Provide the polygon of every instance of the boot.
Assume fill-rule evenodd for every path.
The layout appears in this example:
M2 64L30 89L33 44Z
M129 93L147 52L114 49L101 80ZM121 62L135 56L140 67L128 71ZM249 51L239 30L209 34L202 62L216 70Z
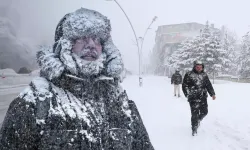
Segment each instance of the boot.
M180 94L178 94L178 97L180 97Z
M196 131L192 131L192 136L197 136L197 129Z
M197 129L200 125L201 120L198 120L198 126Z
M198 127L196 126L194 127L192 127L192 136L196 136L197 135L197 131Z

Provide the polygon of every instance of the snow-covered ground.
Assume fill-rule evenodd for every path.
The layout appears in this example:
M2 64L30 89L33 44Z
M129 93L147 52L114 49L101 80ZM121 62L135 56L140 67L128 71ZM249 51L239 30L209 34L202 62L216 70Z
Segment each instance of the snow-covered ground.
M169 78L150 76L144 78L144 85L140 88L138 85L138 76L129 76L124 80L123 87L127 92L130 98L136 102L138 108L148 132L151 140L156 150L250 150L250 103L249 94L250 84L235 83L224 81L215 81L214 87L217 97L215 101L208 99L209 105L209 111L208 116L204 119L198 132L198 136L193 137L191 136L190 115L189 104L182 94L182 98L175 98L173 95L173 89ZM7 89L0 89L0 120L1 122L5 113L11 100L20 92L24 87L14 87ZM24 76L17 78L8 78L1 84L6 86L11 85L17 85L28 84L32 78L28 76Z
M132 76L127 78L123 84L124 89L126 89L130 99L133 99L136 103L154 146L156 150L250 150L250 108L249 110L250 103L249 94L250 84L235 83L224 81L215 81L214 86L217 98L214 102L211 98L208 98L209 111L208 115L201 124L200 128L198 131L198 136L192 137L191 134L191 116L188 102L182 93L182 98L175 98L173 95L173 89L169 78L161 77L144 77L144 86L141 88L138 87L138 77Z
M15 86L15 87L21 85L25 85L26 83L26 85L31 81L34 76L24 75L19 75L15 76L5 76L5 78L2 78L0 75L0 89L3 88Z

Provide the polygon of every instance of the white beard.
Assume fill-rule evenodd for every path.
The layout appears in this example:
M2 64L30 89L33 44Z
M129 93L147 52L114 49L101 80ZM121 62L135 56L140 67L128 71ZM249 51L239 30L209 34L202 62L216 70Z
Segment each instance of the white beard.
M104 68L104 62L106 59L106 54L104 53L102 53L98 59L94 61L89 61L81 59L79 56L71 52L72 47L72 43L68 40L65 39L60 41L62 42L60 43L62 47L60 53L60 59L65 66L66 67L65 69L69 71L72 75L75 75L81 78L84 78L100 74Z
M87 77L100 74L103 69L104 69L104 65L103 62L105 61L105 57L104 54L101 54L99 58L97 60L93 61L89 61L81 59L80 57L73 53L72 52L72 56L76 63L77 70L79 78L80 77Z

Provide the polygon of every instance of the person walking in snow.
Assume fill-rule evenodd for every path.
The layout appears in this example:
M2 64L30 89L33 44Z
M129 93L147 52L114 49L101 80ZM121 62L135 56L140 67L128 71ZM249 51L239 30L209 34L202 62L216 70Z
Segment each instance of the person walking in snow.
M128 99L126 92L120 86L120 75L124 68L122 58L119 51L113 43L111 37L111 28L110 21L104 16L96 11L82 8L64 16L57 26L55 34L55 43L52 48L40 50L37 54L37 60L41 69L40 76L32 80L27 89L22 92L10 105L2 125L0 132L0 144L1 150L105 150L154 150L137 108L133 101Z
M194 61L194 66L192 71L186 73L183 80L182 88L184 95L188 98L188 102L190 103L191 112L191 116L192 134L193 136L197 134L197 130L200 124L200 122L208 113L208 109L207 98L208 96L207 91L212 98L214 100L216 99L214 90L212 85L207 74L204 71L204 64L200 61Z
M177 91L178 93L178 97L180 97L180 86L182 83L182 77L179 70L175 70L177 71L172 75L171 82L171 84L174 84L174 96L177 96Z

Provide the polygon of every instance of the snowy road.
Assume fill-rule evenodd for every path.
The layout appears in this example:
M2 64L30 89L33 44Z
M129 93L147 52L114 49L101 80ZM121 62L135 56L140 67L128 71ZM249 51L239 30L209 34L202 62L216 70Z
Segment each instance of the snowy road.
M170 84L170 80L168 78L160 77L148 77L144 78L144 86L141 88L138 87L138 77L132 76L126 79L123 84L124 89L126 89L130 99L133 99L136 103L154 146L156 150L235 150L250 150L250 111L249 107L250 105L249 94L250 84L242 84L219 81L214 86L217 96L217 100L213 101L209 97L209 111L208 116L204 119L198 132L198 136L194 137L191 136L190 119L190 114L189 105L184 97L178 99L173 96L173 88ZM4 89L0 89L0 123L2 121L9 104L18 94L25 87L14 87L16 88Z
M0 78L0 126L5 116L5 114L11 101L28 85L32 78L31 76L21 75L17 76L9 76L5 78Z
M18 95L27 85L26 86L22 85L19 85L15 86L9 86L9 88L4 87L6 88L1 87L0 90L0 126L5 116L7 110L10 103L14 98L18 96Z
M6 95L0 95L1 99L0 97L0 124L1 124L5 116L7 110L10 103L17 95L18 94L8 94Z

